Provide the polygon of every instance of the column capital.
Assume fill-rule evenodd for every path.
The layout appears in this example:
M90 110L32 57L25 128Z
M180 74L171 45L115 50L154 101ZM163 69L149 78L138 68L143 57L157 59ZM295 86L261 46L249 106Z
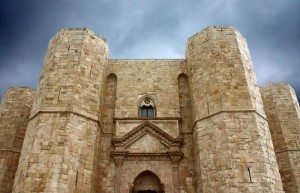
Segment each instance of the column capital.
M115 152L111 152L111 155L114 159L116 166L121 166L125 157L127 153L128 152L119 152L113 151Z
M176 166L178 167L180 161L183 155L183 153L179 152L168 152L168 154L172 163L172 165L176 167Z

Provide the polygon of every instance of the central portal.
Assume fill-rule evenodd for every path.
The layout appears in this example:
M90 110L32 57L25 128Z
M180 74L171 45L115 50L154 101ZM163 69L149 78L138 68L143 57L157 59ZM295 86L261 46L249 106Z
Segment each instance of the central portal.
M149 171L144 171L137 176L133 183L132 193L163 193L163 185L160 180L153 172Z

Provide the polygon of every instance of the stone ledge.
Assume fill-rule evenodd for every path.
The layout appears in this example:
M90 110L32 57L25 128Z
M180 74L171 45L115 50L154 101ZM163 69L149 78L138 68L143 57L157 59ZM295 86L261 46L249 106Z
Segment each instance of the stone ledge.
M94 119L90 117L88 117L84 115L74 112L70 111L39 111L37 112L32 116L29 118L29 122L30 121L40 114L43 113L54 113L69 114L73 114L87 119L90 120L97 122L99 121L98 119Z
M218 114L225 113L241 113L245 112L246 113L250 112L255 113L265 120L267 121L267 118L261 114L256 111L257 110L251 109L239 109L237 110L222 110L209 115L205 116L194 121L193 128L194 128L197 123L198 122L203 120L209 118Z
M290 149L288 150L284 150L276 152L274 153L276 154L285 153L286 152L290 152L295 151L293 152L298 151L300 151L300 149Z
M0 152L8 152L20 154L22 152L20 151L8 149L0 149Z
M179 117L159 117L149 118L133 117L128 117L120 118L117 117L113 118L114 123L115 122L119 120L177 120L181 122L182 119Z

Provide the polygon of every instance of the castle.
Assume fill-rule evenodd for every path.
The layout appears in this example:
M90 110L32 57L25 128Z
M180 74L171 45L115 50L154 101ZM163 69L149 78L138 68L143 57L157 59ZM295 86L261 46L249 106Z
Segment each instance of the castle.
M249 52L245 38L234 27L208 27L188 39L186 51L186 59L159 59L133 60L110 59L107 41L86 28L61 29L50 41L39 83L37 90L21 87L12 87L7 91L2 100L0 114L0 192L29 193L184 193L265 193L300 192L300 109L295 93L289 85L281 83L258 87Z

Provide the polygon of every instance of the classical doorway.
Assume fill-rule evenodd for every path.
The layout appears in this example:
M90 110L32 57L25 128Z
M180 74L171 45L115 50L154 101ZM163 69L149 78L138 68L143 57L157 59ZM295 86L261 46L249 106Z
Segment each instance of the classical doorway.
M164 193L164 189L163 185L158 177L153 172L149 171L144 171L137 176L133 183L133 186L130 192L133 193Z

